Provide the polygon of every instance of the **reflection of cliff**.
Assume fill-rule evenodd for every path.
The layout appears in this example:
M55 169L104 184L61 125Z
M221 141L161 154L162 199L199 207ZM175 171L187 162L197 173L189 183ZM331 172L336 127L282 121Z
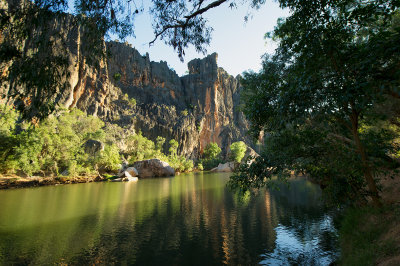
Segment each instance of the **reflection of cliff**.
M76 107L90 114L96 115L106 121L142 131L143 135L153 140L159 135L167 138L167 142L174 137L180 144L179 153L196 158L208 142L215 141L225 150L233 141L244 140L250 143L250 139L245 134L249 126L242 113L238 110L240 89L238 79L231 76L217 66L217 54L213 54L201 60L197 58L188 63L189 74L181 78L164 62L154 62L150 61L149 55L141 56L138 51L126 44L114 42L103 43L103 51L108 55L106 59L92 58L92 49L87 32L77 24L74 17L69 15L61 15L50 21L49 38L55 41L57 47L47 53L61 53L67 56L69 76L64 74L62 77L67 85L64 89L59 89L51 100L68 108ZM0 94L10 95L18 89L12 81L11 84L0 84ZM136 99L138 105L134 106L128 100L132 98Z
M118 183L81 185L60 187L48 187L29 191L15 191L7 197L0 208L0 254L16 263L27 264L59 263L64 262L68 264L125 264L152 265L191 264L210 265L231 264L253 265L258 263L261 259L260 255L273 252L276 247L276 227L282 223L303 241L318 235L317 225L323 215L321 211L316 191L300 184L290 191L282 188L281 192L263 192L257 196L241 201L225 187L226 178L201 174L196 176L192 175L180 176L174 178L145 180L137 183L120 184ZM20 192L26 192L22 198Z

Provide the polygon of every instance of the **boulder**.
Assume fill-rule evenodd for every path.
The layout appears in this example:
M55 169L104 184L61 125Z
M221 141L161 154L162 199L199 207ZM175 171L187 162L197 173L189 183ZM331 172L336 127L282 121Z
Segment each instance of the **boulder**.
M131 176L129 172L127 171L125 171L124 174L123 178L122 176L122 181L138 181L138 177L135 177ZM132 168L134 169L133 166ZM136 172L136 169L135 170Z
M139 178L159 177L163 177L174 176L175 172L173 168L167 163L158 159L149 159L151 160L146 160L135 162L133 166L137 169Z
M210 170L212 172L233 172L233 171L235 167L235 163L233 162L228 162L224 164L219 163L221 164L217 165L219 166Z
M136 168L132 167L129 167L125 168L121 168L119 171L118 176L121 177L136 177L138 176L138 172Z
M127 167L129 168L125 169L125 172L129 173L131 177L136 177L138 176L138 172L136 168L132 167Z

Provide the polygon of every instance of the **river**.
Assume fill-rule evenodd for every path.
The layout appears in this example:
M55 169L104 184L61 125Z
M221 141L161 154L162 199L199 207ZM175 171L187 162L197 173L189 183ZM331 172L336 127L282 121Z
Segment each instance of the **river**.
M254 195L240 196L226 188L229 174L203 173L191 173L169 178L148 179L125 183L111 182L54 186L0 191L0 265L46 265L51 264L86 265L90 264L157 265L258 265L328 265L337 259L337 234L329 211L323 206L319 187L303 179L296 179L289 182L289 186L280 184L280 190L264 190Z

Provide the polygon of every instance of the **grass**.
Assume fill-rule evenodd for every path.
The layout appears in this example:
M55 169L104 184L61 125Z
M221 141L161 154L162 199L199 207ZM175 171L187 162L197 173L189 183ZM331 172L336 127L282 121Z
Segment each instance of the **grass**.
M387 206L381 209L369 207L357 208L348 209L342 218L341 225L339 232L339 237L341 248L341 258L339 262L340 265L374 265L388 257L394 256L399 253L399 247L396 241L398 236L389 234L391 228L399 224L398 207L392 206Z

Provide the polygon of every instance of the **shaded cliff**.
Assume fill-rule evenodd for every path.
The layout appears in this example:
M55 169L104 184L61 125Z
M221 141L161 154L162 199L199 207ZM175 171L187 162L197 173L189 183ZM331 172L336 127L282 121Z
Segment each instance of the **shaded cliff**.
M57 105L69 108L76 107L90 114L95 115L107 122L116 124L132 131L141 131L144 136L153 140L158 136L162 136L169 140L173 138L179 141L179 153L192 158L197 158L209 142L217 142L225 154L230 144L235 141L244 140L249 144L250 140L246 135L249 124L238 109L240 102L239 96L240 88L239 81L217 65L217 53L210 55L203 59L195 59L188 63L189 74L180 78L165 62L151 62L148 54L143 56L128 44L113 42L102 42L101 49L107 57L92 58L90 37L72 15L59 15L49 22L48 37L54 40L54 47L47 53L64 54L68 61L67 74L61 75L66 86L61 87L50 97ZM9 96L24 88L12 81L2 84L0 93L10 102L26 105L31 103L13 99ZM3 70L3 75L7 75L7 70L12 64ZM29 39L24 45L29 49ZM131 100L136 99L136 104Z

